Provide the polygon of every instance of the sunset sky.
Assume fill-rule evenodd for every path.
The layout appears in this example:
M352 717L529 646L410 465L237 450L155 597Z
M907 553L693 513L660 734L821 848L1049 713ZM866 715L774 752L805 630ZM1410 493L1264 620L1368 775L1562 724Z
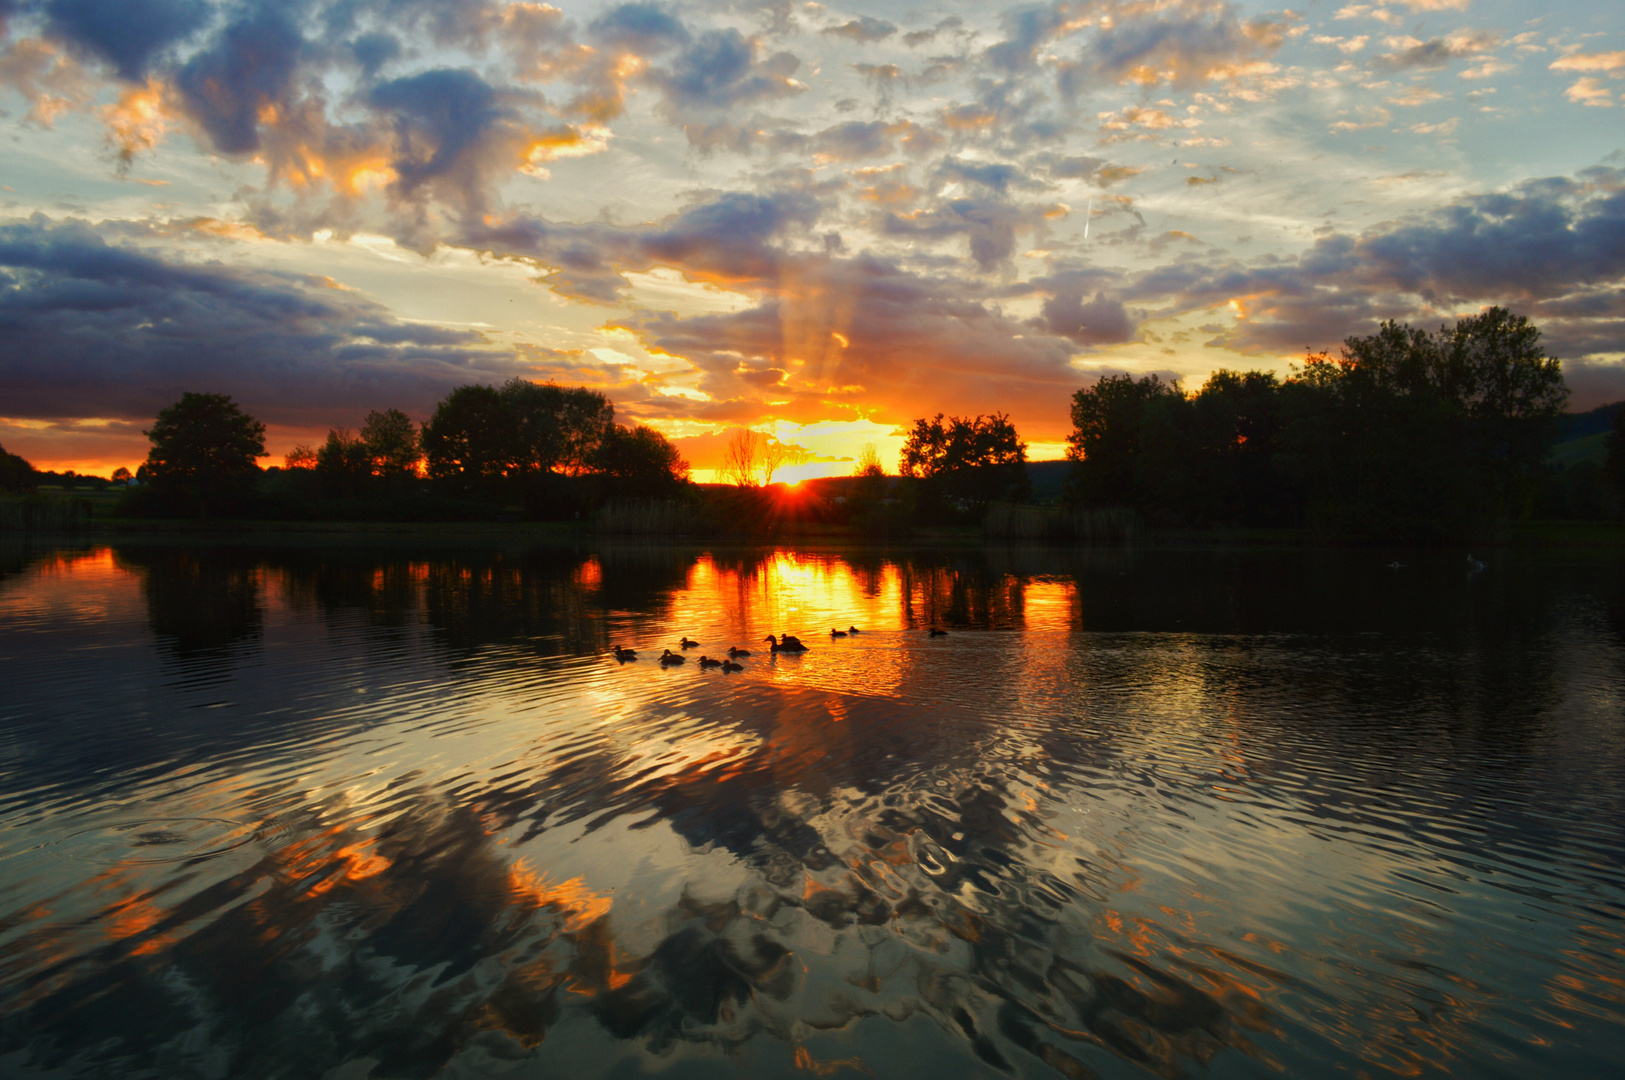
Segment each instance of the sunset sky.
M866 441L894 468L903 425L925 415L1008 412L1037 458L1062 456L1071 394L1106 372L1163 373L1194 389L1216 367L1276 369L1392 318L1433 326L1498 302L1538 321L1581 409L1625 397L1625 8L1617 1L1439 0L1285 8L1188 0L1033 4L799 3L751 0L658 4L506 3L501 0L0 0L0 443L41 467L106 473L143 460L153 413L189 390L227 393L267 425L271 458L391 406L424 421L453 386L521 377L601 388L621 419L660 427L706 480L732 427L761 427L813 453L800 474L846 473Z

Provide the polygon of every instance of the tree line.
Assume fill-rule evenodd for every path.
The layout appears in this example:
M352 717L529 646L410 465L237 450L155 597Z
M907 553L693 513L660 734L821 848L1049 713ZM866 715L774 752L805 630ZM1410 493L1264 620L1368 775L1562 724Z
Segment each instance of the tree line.
M1285 380L1265 371L1217 371L1192 395L1155 377L1108 377L1074 394L1068 456L1074 461L1071 496L1083 504L1131 506L1156 524L1172 526L1234 525L1306 528L1320 535L1352 539L1439 540L1478 533L1533 512L1568 396L1558 360L1544 354L1538 329L1524 317L1496 307L1431 332L1388 320L1373 335L1347 338L1338 356L1312 352Z
M1072 395L1067 506L1125 512L1167 529L1221 526L1297 529L1327 538L1429 541L1476 535L1551 507L1554 471L1548 460L1568 399L1559 362L1542 349L1539 330L1526 318L1497 307L1430 331L1390 321L1368 336L1347 338L1337 356L1312 352L1284 378L1268 371L1217 371L1192 393L1155 375L1105 377ZM421 427L397 408L370 412L357 432L333 428L322 445L295 447L279 469L261 472L265 428L224 395L189 393L158 414L148 436L153 446L124 509L131 514L395 517L425 519L486 516L493 507L516 507L532 518L582 517L611 500L700 500L678 448L652 427L617 425L612 402L597 390L515 379L501 386L467 385L452 390ZM822 520L862 522L888 534L917 525L977 523L993 504L1030 503L1033 493L1026 446L1007 414L946 417L939 413L909 427L893 478L869 446ZM790 504L765 492L779 468L799 462L804 452L758 431L738 429L729 440L721 474L739 494L713 515L729 527L748 517L783 515ZM1620 409L1601 472L1616 509L1625 493L1625 414ZM39 477L23 459L0 450L0 488L27 491Z

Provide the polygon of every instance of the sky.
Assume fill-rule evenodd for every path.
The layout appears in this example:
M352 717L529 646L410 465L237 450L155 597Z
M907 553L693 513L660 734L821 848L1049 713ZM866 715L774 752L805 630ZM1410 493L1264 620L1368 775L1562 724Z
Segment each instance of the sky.
M41 467L103 474L144 460L153 415L187 391L226 393L267 425L267 461L390 407L424 421L454 386L525 378L601 389L623 423L649 423L673 439L701 479L710 479L732 429L752 425L808 452L789 476L848 474L866 442L891 466L915 418L1006 412L1037 458L1063 457L1071 396L1104 375L1157 373L1194 390L1217 368L1279 371L1391 318L1431 328L1498 303L1532 318L1563 365L1576 411L1625 397L1625 8L1616 1L1439 0L1276 7L1205 0L1099 0L1042 4L709 2L552 4L480 0L0 0L0 443Z

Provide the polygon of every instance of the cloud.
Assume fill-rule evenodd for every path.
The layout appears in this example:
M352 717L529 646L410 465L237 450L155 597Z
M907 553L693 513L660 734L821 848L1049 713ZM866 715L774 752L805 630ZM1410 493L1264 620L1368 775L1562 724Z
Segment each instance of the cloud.
M1501 39L1496 35L1483 32L1462 31L1445 38L1434 38L1424 42L1408 39L1389 38L1388 43L1395 51L1378 56L1371 61L1373 69L1380 72L1394 72L1413 69L1435 69L1444 67L1451 61L1476 56L1496 47Z
M680 318L670 313L649 313L618 323L638 334L649 347L691 360L702 373L698 386L709 402L663 397L640 402L636 408L650 418L683 418L717 424L750 423L768 417L795 422L866 418L879 423L900 424L938 410L971 415L988 412L989 392L996 387L998 406L1029 419L1021 431L1028 438L1059 439L1069 428L1065 401L1086 379L1069 365L1076 348L1061 338L1036 333L981 299L986 290L951 278L920 276L889 260L865 256L852 259L798 258L784 268L785 287L756 306L736 313Z
M1572 102L1590 106L1609 107L1613 102L1610 90L1597 79L1590 77L1580 79L1564 91L1565 97Z
M869 43L882 40L896 33L897 28L893 23L867 16L862 16L843 24L827 28L821 32L828 36L837 37L861 43Z
M799 67L800 60L788 52L780 52L758 60L756 43L732 28L706 32L680 53L668 70L651 74L651 80L665 92L669 104L679 112L690 109L721 110L761 100L795 94L804 88L791 77Z
M1138 323L1121 301L1096 288L1092 299L1085 299L1091 284L1101 276L1096 274L1051 277L1045 283L1052 291L1042 304L1041 315L1032 321L1032 325L1052 334L1069 339L1081 345L1096 346L1125 343L1134 339L1138 331Z
M602 44L646 56L685 44L690 40L690 34L681 21L664 9L655 5L634 3L619 6L603 14L588 25L588 34Z
M1228 81L1262 72L1261 63L1279 49L1297 15L1243 21L1226 5L1174 6L1171 11L1159 5L1144 13L1132 8L1099 29L1075 59L1060 66L1060 85L1064 94L1075 95L1098 86L1129 82L1148 87L1166 83L1185 89L1211 81Z
M216 149L228 154L242 154L259 149L259 122L265 108L282 105L287 97L305 39L285 11L267 5L224 28L211 45L191 58L177 73L175 85L189 115L205 130Z
M1592 54L1574 53L1559 59L1549 65L1550 69L1564 71L1589 71L1602 72L1617 76L1625 76L1625 50L1616 52Z
M150 62L168 49L187 40L207 23L212 10L206 0L49 0L44 6L46 32L83 53L107 61L120 78L133 82L144 81Z
M0 380L7 388L6 412L11 417L148 419L189 389L230 393L262 420L288 424L351 424L369 408L399 407L425 417L444 392L461 383L505 378L521 370L511 354L488 349L477 333L401 321L373 301L322 278L181 261L151 243L110 243L99 234L107 230L82 221L55 222L38 215L28 221L0 226L0 331L8 345L0 354Z
M1502 193L1463 196L1437 211L1382 225L1359 235L1331 232L1296 258L1257 265L1183 262L1145 274L1128 291L1148 303L1171 299L1177 311L1224 307L1235 301L1246 317L1211 343L1247 352L1278 353L1333 344L1351 334L1366 333L1383 318L1429 322L1496 302L1540 315L1548 346L1567 360L1625 352L1625 313L1613 298L1625 294L1625 170L1594 167L1575 176L1533 180Z

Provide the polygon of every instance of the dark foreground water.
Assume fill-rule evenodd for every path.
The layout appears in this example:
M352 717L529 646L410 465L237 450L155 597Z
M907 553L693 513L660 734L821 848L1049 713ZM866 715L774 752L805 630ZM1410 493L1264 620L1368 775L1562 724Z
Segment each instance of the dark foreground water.
M1392 572L1389 553L705 552L656 547L533 550L137 545L0 554L0 1076L158 1077L1041 1076L1618 1076L1625 1065L1625 569L1617 558L1497 555L1471 576L1462 551L1416 555ZM806 655L771 657L760 639L788 629L813 645ZM740 674L698 668L731 643L755 651ZM702 643L679 668L652 662L685 633ZM640 660L617 664L613 644L637 647Z

